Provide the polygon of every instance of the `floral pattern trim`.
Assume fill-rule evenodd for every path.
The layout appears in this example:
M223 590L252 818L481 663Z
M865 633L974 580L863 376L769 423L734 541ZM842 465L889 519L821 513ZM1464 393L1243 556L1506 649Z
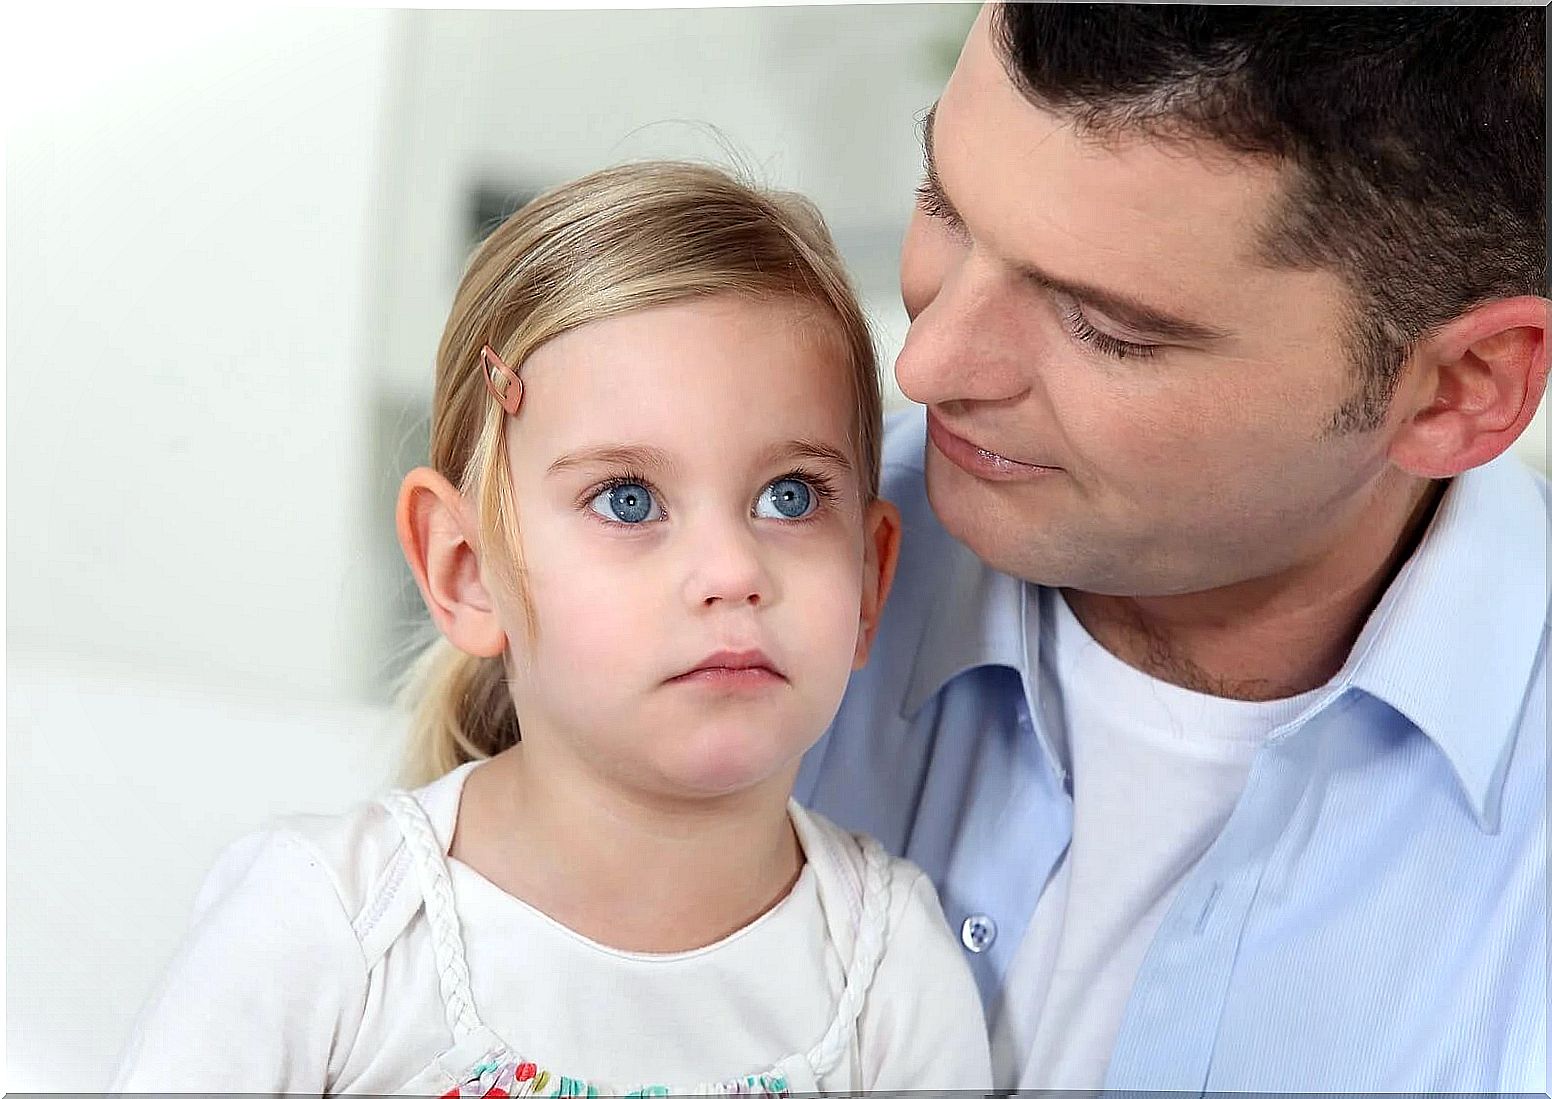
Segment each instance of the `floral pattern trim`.
M574 1078L549 1072L528 1061L498 1053L487 1056L471 1070L467 1080L442 1094L441 1099L523 1099L527 1097L594 1099L602 1094L623 1094L626 1099L657 1099L673 1094L666 1085L649 1085L623 1093ZM778 1073L762 1073L732 1079L696 1090L702 1093L732 1096L752 1095L781 1099L789 1099L791 1092L786 1078Z

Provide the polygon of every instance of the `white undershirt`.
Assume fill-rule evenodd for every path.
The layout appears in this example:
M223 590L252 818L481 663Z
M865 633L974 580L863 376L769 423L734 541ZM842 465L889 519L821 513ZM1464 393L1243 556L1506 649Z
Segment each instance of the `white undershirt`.
M464 942L473 1008L508 1047L553 1072L628 1088L650 1083L696 1084L765 1071L776 1060L814 1049L841 1008L850 960L864 918L877 919L885 944L841 1058L818 1083L827 1091L915 1089L985 1091L990 1082L985 1029L976 987L926 876L904 860L890 859L877 895L861 896L852 838L822 817L792 806L807 862L791 892L760 918L710 946L674 954L636 954L595 943L519 900L459 861L450 861L451 904ZM288 1094L395 1093L417 1079L455 1045L444 1000L446 988L421 888L406 871L404 835L382 807L371 803L337 815L289 818L230 846L206 879L193 928L140 1018L110 1091ZM437 843L449 845L468 764L422 790Z
M1042 718L1073 779L1073 839L1036 909L1013 961L993 1026L992 1047L997 1088L1100 1089L1141 960L1182 879L1220 833L1242 791L1254 754L1268 733L1299 715L1321 690L1270 702L1247 702L1200 694L1156 680L1114 657L1090 637L1057 592L1040 590L1040 661Z

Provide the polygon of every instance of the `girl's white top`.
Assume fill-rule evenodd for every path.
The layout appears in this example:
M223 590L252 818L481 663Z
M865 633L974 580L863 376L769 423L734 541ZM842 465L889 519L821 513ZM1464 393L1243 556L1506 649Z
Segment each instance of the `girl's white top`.
M494 1085L513 1093L592 1085L605 1092L651 1087L654 1092L757 1090L816 1091L990 1089L990 1061L980 999L929 881L920 870L794 803L789 808L807 860L791 893L754 922L710 946L675 954L640 954L608 948L571 931L447 856L464 781L476 764L467 764L426 787L336 816L295 816L235 843L219 858L198 896L194 926L139 1020L111 1091L479 1093Z

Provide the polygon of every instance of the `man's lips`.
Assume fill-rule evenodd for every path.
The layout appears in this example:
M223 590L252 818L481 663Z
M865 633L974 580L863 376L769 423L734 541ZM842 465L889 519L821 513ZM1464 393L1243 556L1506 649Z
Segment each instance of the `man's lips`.
M981 447L949 431L929 409L927 413L927 432L929 440L949 461L972 475L984 480L1005 481L1029 480L1059 472L1061 468L1019 462Z
M728 687L743 687L754 688L784 682L785 678L764 653L759 650L725 650L710 655L692 668L669 679L669 683L701 684Z

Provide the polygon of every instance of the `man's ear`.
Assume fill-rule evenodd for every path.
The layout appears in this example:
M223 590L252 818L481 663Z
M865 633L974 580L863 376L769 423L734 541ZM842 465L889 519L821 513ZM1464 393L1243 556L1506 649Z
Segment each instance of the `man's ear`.
M405 475L396 507L396 524L400 544L433 621L454 646L471 655L485 657L498 656L506 648L506 638L494 602L480 575L474 514L458 490L444 476L423 466Z
M865 665L894 577L901 537L901 522L898 508L888 501L879 499L869 505L864 517L864 575L858 635L853 664L854 670Z
M1548 373L1547 336L1549 301L1540 297L1522 296L1493 301L1468 311L1429 335L1414 349L1411 365L1394 399L1401 403L1402 421L1389 447L1389 458L1401 469L1420 477L1447 478L1489 462L1513 445L1534 416L1546 389Z

